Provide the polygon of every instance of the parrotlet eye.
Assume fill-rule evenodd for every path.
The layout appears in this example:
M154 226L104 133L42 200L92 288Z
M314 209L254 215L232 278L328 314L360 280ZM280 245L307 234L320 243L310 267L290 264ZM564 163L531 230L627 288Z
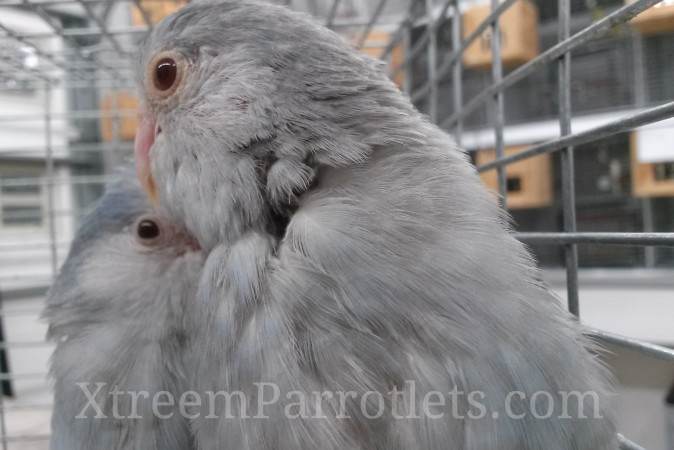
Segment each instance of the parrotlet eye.
M150 61L147 67L146 78L146 85L150 99L156 101L160 102L169 98L175 93L182 83L187 65L185 58L177 52L173 51L163 51L154 56Z
M178 66L174 59L166 57L168 58L163 58L156 63L154 77L154 85L156 89L163 92L171 89L176 82L178 77Z
M157 219L150 217L143 217L137 221L134 227L134 231L136 239L141 245L148 246L155 246L162 239L162 229Z

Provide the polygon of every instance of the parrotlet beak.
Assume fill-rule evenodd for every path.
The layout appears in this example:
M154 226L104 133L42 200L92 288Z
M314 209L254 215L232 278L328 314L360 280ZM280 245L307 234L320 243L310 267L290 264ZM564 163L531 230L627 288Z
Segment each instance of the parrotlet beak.
M158 196L154 179L151 172L150 157L150 152L154 143L159 130L155 118L149 112L141 111L139 123L134 142L134 151L137 175L143 188L147 194L152 204L156 206L158 203Z

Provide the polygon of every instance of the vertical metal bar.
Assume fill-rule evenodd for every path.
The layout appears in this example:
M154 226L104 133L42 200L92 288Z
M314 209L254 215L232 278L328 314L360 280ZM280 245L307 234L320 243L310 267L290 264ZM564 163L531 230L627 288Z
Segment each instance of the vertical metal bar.
M7 376L6 380L2 380L2 392L0 392L0 429L2 444L2 450L8 450L7 435L7 429L4 402L5 395L9 396L13 396L13 391L11 383L9 364L7 360L7 356L8 348L3 348L2 351L0 363L3 363L0 373ZM0 337L0 341L5 345L4 333L1 333ZM2 293L0 290L0 306L2 302ZM4 316L0 318L0 325L4 320Z
M463 102L462 83L462 74L463 70L461 57L456 57L453 64L452 71L453 105L453 109L455 113L461 110ZM452 48L453 56L458 54L462 40L462 17L459 4L461 0L454 0L453 5L452 30ZM454 136L458 145L461 146L463 129L463 118L459 118L454 129Z
M642 211L642 224L643 232L654 232L653 210L652 199L648 198L641 199ZM644 246L645 267L652 268L656 266L657 256L656 251L656 246Z
M428 77L430 88L428 100L429 102L428 106L429 116L433 123L437 123L438 88L437 77L437 27L433 12L433 0L425 0L425 5L427 21L427 28L429 39L427 50L427 57Z
M412 38L412 22L404 24L403 35L403 55L409 55L412 46L411 42ZM403 92L410 96L412 89L412 71L412 64L407 64L404 69L403 88Z
M319 8L318 10L318 5L316 0L308 0L309 11L311 15L315 17L318 16ZM293 1L288 1L288 2L287 6L290 7L292 2Z
M641 33L635 30L633 30L631 34L632 48L634 85L635 87L635 105L640 108L645 107L647 103L646 80L643 52L643 39Z
M49 236L52 277L56 277L58 266L58 255L57 250L54 199L54 184L55 176L53 152L52 131L52 91L51 84L46 82L44 92L44 107L45 113L44 117L45 129L45 155L46 173L45 175L47 195L47 212Z
M674 384L671 385L665 401L666 408L665 411L667 422L667 440L668 448L674 448Z
M494 118L495 140L495 149L496 159L501 158L505 155L503 134L504 122L504 94L502 90L498 90L495 94L494 99ZM503 77L502 61L501 56L501 39L499 22L500 18L496 17L491 25L492 35L491 49L492 53L492 77L494 85L500 83ZM507 202L506 172L506 168L500 166L497 170L498 190L501 204L505 207ZM492 12L499 6L500 0L491 0Z
M576 232L575 189L574 162L574 154L573 147L567 147L561 151L563 226L564 232ZM559 108L560 134L563 136L571 134L571 52L565 52L558 60ZM567 296L568 308L571 313L577 316L579 315L578 275L578 255L577 244L568 244L564 248L567 283ZM558 37L560 42L569 38L570 34L570 0L559 0L558 6L559 22Z
M4 315L0 315L0 342L3 346L0 350L0 374L4 376L0 383L1 387L0 392L0 397L14 397L14 390L12 384L12 380L10 376L10 369L8 353L9 349L6 345L6 340L4 330L4 322L5 318ZM0 311L2 311L4 306L3 303L2 292L0 289ZM3 415L2 419L4 422L4 409L0 413ZM4 430L3 435L4 437Z
M404 17L400 22L396 30L391 35L391 39L382 52L379 57L379 59L384 60L388 57L398 44L404 37L404 32L407 26L409 26L414 20L414 10L417 0L410 0L407 10ZM408 59L408 53L405 53L405 59Z
M114 89L110 94L112 97L111 108L112 142L111 154L114 155L111 159L115 166L119 163L117 156L120 155L121 148L120 144L121 140L120 136L121 132L120 98L120 91L118 83L113 83Z
M341 0L333 0L328 16L326 20L326 27L331 28L332 26L338 10Z
M635 91L635 96L634 103L637 108L642 108L647 105L648 97L646 86L646 78L643 53L643 39L641 33L633 29L631 36L633 64L633 71ZM642 227L644 232L650 232L654 231L652 200L648 198L641 199L642 219ZM657 247L653 246L644 246L644 260L645 266L650 268L655 267L657 259Z
M2 450L8 450L7 432L7 428L4 403L4 395L0 394L0 429L1 437L0 441L2 442Z
M364 46L374 26L377 22L385 7L388 0L380 0L375 9L362 33L360 38L356 47L360 49Z

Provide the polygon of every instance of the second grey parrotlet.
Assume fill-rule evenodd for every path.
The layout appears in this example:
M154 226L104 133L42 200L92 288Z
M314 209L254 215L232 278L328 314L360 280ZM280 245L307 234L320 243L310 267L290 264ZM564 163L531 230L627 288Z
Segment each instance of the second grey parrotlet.
M610 403L610 377L582 329L542 283L532 255L511 235L507 216L483 185L467 157L450 136L417 111L386 76L380 63L360 54L336 34L303 15L269 4L241 1L193 2L157 25L140 48L138 76L144 112L135 145L138 173L150 197L166 209L172 220L188 229L208 253L198 292L196 385L198 392L240 393L233 402L219 397L213 419L205 409L193 427L201 449L272 450L320 449L325 450L609 450L617 447ZM328 393L303 409L297 396L319 392ZM429 412L428 394L435 392L463 394L434 398ZM394 402L395 393L402 393L404 401Z
M151 206L131 170L126 170L110 185L94 209L83 219L62 269L49 293L44 315L49 325L49 338L57 342L49 370L54 383L54 402L49 450L187 450L196 449L190 426L188 405L196 399L188 393L190 371L187 359L193 326L190 320L203 258L193 239L181 229L173 226L160 211Z

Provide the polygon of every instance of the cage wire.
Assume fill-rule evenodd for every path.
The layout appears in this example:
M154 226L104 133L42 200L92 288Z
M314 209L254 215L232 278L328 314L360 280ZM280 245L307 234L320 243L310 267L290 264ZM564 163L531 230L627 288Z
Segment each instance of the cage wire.
M2 326L8 319L21 324L19 330L44 326L37 323L44 291L63 260L78 219L98 197L113 168L129 156L136 108L133 71L135 45L151 28L167 3L174 9L186 2L179 0L1 0L0 5L0 95L17 101L10 105L14 113L0 115L0 132L10 137L32 135L27 145L17 139L0 149L0 166L19 167L10 175L0 172L1 195L10 205L2 210L5 223L37 226L42 232L27 238L19 230L11 242L0 242L3 273L0 282L0 300L11 291L27 291L34 301L2 304L0 327L0 382L4 396L0 394L0 448L47 448L51 396L47 388L46 358L53 347L42 340L21 340L21 334L5 337ZM501 20L520 0L488 0L487 14L467 32L462 14L473 2L462 0L290 0L278 2L313 15L367 53L386 62L390 76L428 117L449 132L461 144L472 117L486 112L496 158L476 164L480 173L495 171L499 201L506 205L509 189L507 166L542 155L557 153L560 157L562 229L556 232L518 232L516 237L531 245L556 246L562 249L566 277L568 309L578 317L580 310L578 274L580 245L645 247L647 263L655 247L674 246L674 232L581 232L577 231L575 177L574 150L589 144L674 116L674 100L645 105L633 113L581 131L573 130L572 77L573 53L621 29L638 14L657 6L658 0L639 0L608 6L591 23L573 24L572 8L578 7L575 1L544 2L540 13L556 15L556 38L539 53L514 68L505 67L502 54ZM543 101L556 107L551 112L558 122L559 137L529 146L515 154L507 154L504 131L508 117L503 96L525 79L556 66L556 93ZM667 361L674 361L674 350L595 329L592 337ZM491 56L478 89L465 78L464 56L478 42ZM18 371L8 365L8 351L20 360L41 360L41 370ZM29 270L14 261L18 254L49 262L47 269ZM29 196L39 192L35 206L12 206L13 195ZM637 79L644 60L638 38L633 36ZM621 449L640 449L638 445L619 435ZM11 398L17 389L27 392L29 401ZM31 94L29 103L23 101L25 92Z

